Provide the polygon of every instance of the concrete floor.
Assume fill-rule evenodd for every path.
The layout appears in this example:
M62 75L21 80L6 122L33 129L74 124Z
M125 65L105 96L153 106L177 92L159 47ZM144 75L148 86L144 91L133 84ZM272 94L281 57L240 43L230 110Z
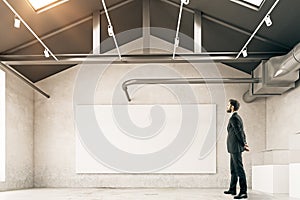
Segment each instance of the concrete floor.
M12 191L4 192L0 192L0 200L138 200L197 200L220 200L233 199L232 196L223 195L223 189L31 189L27 190ZM254 200L297 200L294 198L290 198L286 195L271 195L253 191L249 191L249 199Z

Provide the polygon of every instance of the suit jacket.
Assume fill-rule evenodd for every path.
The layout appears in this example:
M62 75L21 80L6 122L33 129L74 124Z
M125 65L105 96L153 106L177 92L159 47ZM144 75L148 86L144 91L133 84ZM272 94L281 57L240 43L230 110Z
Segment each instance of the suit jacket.
M229 153L237 153L242 152L244 151L244 147L246 143L246 138L241 117L235 112L236 113L233 113L229 121L227 128L228 133L227 140L227 149Z

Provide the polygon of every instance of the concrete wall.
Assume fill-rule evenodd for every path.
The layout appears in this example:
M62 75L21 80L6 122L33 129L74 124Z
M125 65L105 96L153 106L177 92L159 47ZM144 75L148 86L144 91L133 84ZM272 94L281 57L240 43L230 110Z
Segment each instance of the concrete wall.
M298 192L299 188L298 179L298 168L300 160L299 152L300 140L300 126L299 122L300 116L300 108L299 104L300 90L299 86L282 95L267 98L266 103L266 150L257 154L260 162L256 163L258 165L267 165L265 166L259 166L253 167L254 171L262 168L267 175L270 170L266 168L282 169L281 174L285 174L281 178L276 180L275 177L279 175L274 171L273 178L275 180L267 178L265 182L268 185L275 185L279 188L270 192L278 193L289 193L291 197L300 197ZM261 177L253 175L253 187L261 191L269 192L266 187L262 187Z
M30 188L33 187L33 90L13 75L8 72L6 74L6 182L0 182L0 191L16 189Z
M35 166L34 183L35 187L228 187L230 174L229 169L229 155L226 149L226 128L229 115L226 115L225 124L223 122L222 114L226 110L220 108L218 101L225 101L222 99L210 99L210 94L206 86L193 85L192 87L196 94L197 102L189 102L188 98L186 103L217 103L217 129L222 135L218 138L217 149L217 174L189 174L185 175L175 174L141 174L137 175L127 174L111 174L107 175L101 174L75 174L75 139L73 101L73 96L74 86L79 67L77 66L61 73L41 81L37 84L51 95L51 99L47 99L35 93L34 147L34 158ZM241 100L241 107L240 114L244 120L247 136L248 143L252 149L252 153L244 153L244 160L250 187L251 185L251 154L265 149L265 99L259 100L251 104L246 104L242 102L242 95L247 89L249 85L225 85L226 98L235 98ZM109 69L105 71L95 93L95 104L111 104L114 89L121 78L135 68L135 66L117 65L111 65ZM129 92L135 97L133 104L167 104L177 103L176 99L164 86L146 86ZM187 65L183 64L169 65L169 67L186 77L198 77L194 69ZM250 76L219 63L218 68L223 77L248 77ZM123 104L128 104L124 94L114 103ZM185 90L183 86L173 86L180 92L184 94ZM202 66L209 69L209 63ZM153 74L155 71L155 67L151 68ZM212 73L210 77L216 77ZM148 74L139 74L144 76ZM120 87L115 90L121 90Z
M267 99L266 119L267 132L266 130L267 139L266 143L267 145L267 149L289 149L289 140L290 136L300 132L300 125L299 121L300 117L300 108L299 104L300 92L300 87L298 87L280 96L275 96Z

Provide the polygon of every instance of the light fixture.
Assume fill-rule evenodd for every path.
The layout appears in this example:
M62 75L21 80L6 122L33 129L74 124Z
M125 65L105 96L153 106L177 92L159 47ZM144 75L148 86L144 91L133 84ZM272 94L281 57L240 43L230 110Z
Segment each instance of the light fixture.
M231 1L238 4L243 6L257 11L260 10L260 9L265 1L266 0L229 0Z
M177 25L176 35L174 40L173 53L173 57L171 58L175 59L176 49L179 45L179 32L181 20L182 15L183 5L187 5L189 4L189 0L181 0L180 10L179 13Z
M122 58L119 47L117 42L116 37L114 33L113 28L108 12L106 5L104 0L102 0L102 3L105 13L108 23L108 35L113 38L113 40L115 44L119 57L120 60L122 60Z
M236 57L237 60L239 57L243 52L248 45L251 41L255 35L261 27L266 21L266 20L271 13L279 2L281 0L276 0L272 6L266 14L265 16L258 25L254 31L251 35L250 37L244 45Z
M272 25L272 21L270 15L267 15L265 18L265 22L268 27L270 27Z
M31 28L17 12L10 4L7 0L2 0L6 5L14 14L22 23L31 33L40 43L46 50L47 48L47 53L51 55L57 62L59 60L56 57L50 50L46 45L39 37Z
M44 51L44 55L47 59L48 58L50 57L49 52L46 48Z
M181 1L184 5L188 5L189 4L189 0L181 0Z
M27 0L27 1L34 10L35 12L40 13L52 8L68 1L69 0Z
M179 45L179 37L176 37L174 42L174 46L177 48Z
M112 25L108 25L108 34L111 38L114 34L113 27Z
M247 49L248 48L244 48L242 52L243 57L247 57L248 56Z
M16 16L14 18L14 27L16 28L20 28L21 24L21 20Z

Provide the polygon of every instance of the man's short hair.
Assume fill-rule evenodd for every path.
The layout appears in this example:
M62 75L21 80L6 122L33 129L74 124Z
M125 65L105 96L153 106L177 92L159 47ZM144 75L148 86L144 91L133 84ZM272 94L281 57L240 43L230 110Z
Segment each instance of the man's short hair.
M229 101L232 106L234 107L234 111L238 111L240 107L240 103L236 100L234 99L230 99Z

